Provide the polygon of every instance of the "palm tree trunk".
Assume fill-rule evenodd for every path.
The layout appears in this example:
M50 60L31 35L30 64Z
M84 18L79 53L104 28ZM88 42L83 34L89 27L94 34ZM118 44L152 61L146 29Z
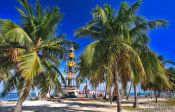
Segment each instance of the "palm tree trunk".
M115 91L117 99L117 112L121 112L122 111L121 102L120 94L119 89L118 81L116 79L115 83L116 91Z
M45 97L45 99L47 99L51 97L50 95L50 91L48 91Z
M133 107L136 108L138 107L138 101L137 90L135 82L134 84L134 102Z
M14 112L22 112L22 105L25 100L29 94L32 82L31 81L27 81L24 86L23 92L22 90L19 94L19 98L16 104L16 108L15 108Z
M152 100L153 97L152 90L150 90L150 94Z
M121 98L119 90L119 85L118 82L119 78L118 74L119 76L117 67L115 67L114 78L115 89L114 89L116 94L117 102L117 112L121 112L122 110L121 102Z
M111 105L112 103L113 98L112 95L113 97L112 92L112 84L110 84L109 92L108 96L109 94L109 101Z
M169 91L170 93L169 97L171 98L172 96L171 90Z
M127 93L127 88L125 88L124 93L124 94L126 98L127 101L128 91Z
M105 91L104 100L106 100L107 92L107 82L105 85Z
M15 110L14 112L21 112L22 110L22 103L24 102L21 97L20 99L18 99Z
M96 97L96 84L95 86L95 99Z
M158 103L158 98L157 91L154 91L154 92L156 103Z
M20 96L20 97L17 102L16 104L16 108L15 108L14 112L22 112L22 105L25 100L26 99L28 95L30 90L27 92L27 91L21 95Z
M132 83L131 83L128 94L126 97L126 101L127 100L129 99L132 86Z
M159 92L159 97L162 98L162 92Z
M113 97L111 90L112 92L112 85L110 85L109 94L109 101L111 105L112 103L112 98L113 100L112 95Z
M86 98L88 98L87 87L87 79L86 82L86 89L85 90Z

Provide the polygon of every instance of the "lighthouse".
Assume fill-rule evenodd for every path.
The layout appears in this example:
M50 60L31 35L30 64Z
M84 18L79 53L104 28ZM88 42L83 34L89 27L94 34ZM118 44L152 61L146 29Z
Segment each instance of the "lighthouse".
M74 51L75 51L73 47L74 46L70 46L68 50L67 59L65 70L66 76L66 85L63 89L62 87L62 97L69 98L73 98L77 97L77 96L79 93L79 89L77 88L75 79L76 79L75 75L76 73L75 68L76 70L75 56Z
M76 86L75 85L75 75L74 77L75 71L75 67L76 65L75 60L74 49L72 45L69 49L68 54L67 69L66 73L67 71L67 77L66 78L67 82L67 86L70 87Z

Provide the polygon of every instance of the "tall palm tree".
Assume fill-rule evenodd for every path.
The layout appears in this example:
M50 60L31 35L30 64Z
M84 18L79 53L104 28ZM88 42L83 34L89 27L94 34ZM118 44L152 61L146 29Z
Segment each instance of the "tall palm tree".
M96 74L100 77L102 77L102 68L103 70L105 65L108 69L108 76L110 80L110 83L114 84L116 89L117 103L117 112L121 112L121 105L119 89L119 83L118 85L119 79L122 83L122 85L126 86L128 81L130 81L133 79L134 75L140 77L144 77L145 74L143 65L140 58L139 54L133 46L133 42L144 34L145 34L148 29L154 28L158 26L163 26L167 23L163 20L146 21L145 18L143 23L143 17L136 15L135 14L139 6L141 1L140 0L133 4L133 5L129 6L127 2L123 2L120 7L119 11L116 13L113 9L109 4L104 4L104 8L97 6L92 12L92 20L88 24L83 27L79 28L76 32L75 36L89 36L95 40L94 42L89 44L84 51L81 56L81 60L82 64L80 67L80 75L85 76L92 76ZM143 79L137 77L137 81L139 82Z
M1 33L0 40L1 38L0 49L0 71L6 71L3 73L9 73L9 79L6 83L4 88L3 95L7 94L9 92L17 87L19 95L19 99L16 105L15 112L21 112L22 104L27 97L29 93L31 88L35 86L41 90L41 93L47 93L51 87L56 89L54 90L59 90L61 86L58 77L59 75L64 81L64 79L57 67L61 59L63 58L66 51L65 46L71 42L64 40L64 35L56 35L56 27L62 16L57 7L54 7L50 9L44 10L38 0L36 0L36 5L34 8L24 0L19 0L21 7L17 9L20 13L21 19L20 25L18 25L9 20L0 19L0 35Z

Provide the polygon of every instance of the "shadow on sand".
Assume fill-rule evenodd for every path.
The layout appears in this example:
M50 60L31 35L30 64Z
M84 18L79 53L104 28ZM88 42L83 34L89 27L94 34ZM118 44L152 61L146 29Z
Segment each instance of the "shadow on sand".
M115 106L110 105L96 104L92 103L92 104L85 103L73 102L65 102L63 103L67 105L63 107L50 107L49 105L35 106L23 106L22 110L25 111L41 112L97 112L99 111L95 109L102 108L108 108L115 107ZM13 109L16 107L12 106L1 106L0 104L0 112L13 112ZM82 109L84 108L88 108L88 110L86 109Z

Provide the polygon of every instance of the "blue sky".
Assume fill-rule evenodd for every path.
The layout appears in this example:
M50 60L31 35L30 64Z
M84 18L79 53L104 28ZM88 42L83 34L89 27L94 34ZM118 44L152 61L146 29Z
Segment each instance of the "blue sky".
M159 19L164 19L168 21L169 22L167 27L165 28L160 28L153 30L149 32L150 38L151 36L150 46L153 50L159 54L164 55L166 58L175 60L174 54L175 54L174 37L175 20L174 22L175 16L175 6L174 8L175 1L173 0L143 0L143 1L139 10L138 14L143 16L147 18L148 20ZM94 8L97 4L102 5L107 2L111 4L114 8L118 9L119 5L123 0L40 0L42 4L45 8L48 6L58 6L63 14L64 14L64 16L59 26L58 31L58 32L65 33L68 39L74 40L74 41L78 42L80 46L80 50L76 51L78 55L86 45L92 41L88 38L75 39L74 35L74 31L79 27L86 24L91 18L91 17L90 13L92 8ZM16 8L18 5L17 0L1 0L0 3L0 18L6 19L10 19L16 22L19 22L19 15L17 11L16 12ZM137 0L124 0L130 2L128 3L132 3ZM30 1L34 1L32 0L27 0Z
M143 1L139 10L138 14L143 16L147 18L148 20L159 19L164 19L168 21L168 26L165 28L160 28L153 30L149 31L150 41L149 45L155 52L175 61L175 48L174 44L175 40L174 35L175 31L175 8L174 3L175 5L175 0L143 0ZM62 33L66 34L68 40L69 39L78 42L80 46L80 49L75 53L78 55L80 54L85 46L92 41L92 40L87 37L85 38L78 39L74 37L74 32L77 28L86 24L91 18L91 9L95 7L97 4L102 5L107 2L111 4L114 8L118 9L120 4L122 0L40 0L42 4L45 8L48 6L57 6L61 9L60 10L64 15L63 19L62 19L58 29L58 33ZM18 5L17 0L0 0L0 18L5 19L10 19L18 23L19 21L19 15L17 11L16 12L16 8ZM132 3L137 0L124 0L130 2L128 3ZM34 1L32 0L27 0L30 1Z

